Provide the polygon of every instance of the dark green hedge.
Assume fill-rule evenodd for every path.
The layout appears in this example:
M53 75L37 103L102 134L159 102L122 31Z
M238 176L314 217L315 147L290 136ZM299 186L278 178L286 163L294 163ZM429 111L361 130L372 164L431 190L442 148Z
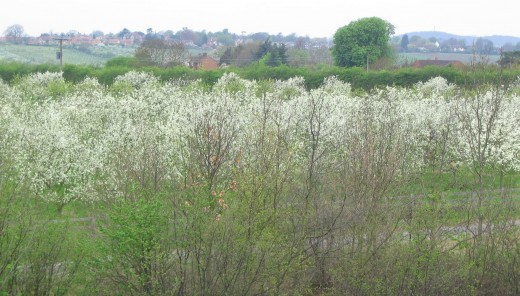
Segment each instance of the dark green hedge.
M452 83L460 85L474 86L476 84L492 83L512 80L520 75L520 71L509 70L501 73L498 68L490 67L474 71L457 69L450 67L427 67L422 69L406 68L395 70L372 71L368 72L361 68L345 68L324 66L317 69L305 68L293 68L285 66L273 67L268 67L264 65L254 65L244 68L228 68L209 71L195 70L185 67L162 68L152 67L137 67L134 59L130 57L119 57L109 61L104 67L85 66L68 64L64 66L64 76L67 81L74 82L80 81L87 77L94 77L104 84L110 85L116 77L132 70L143 71L152 73L164 81L175 79L199 80L208 85L213 85L225 72L234 72L245 79L256 80L284 80L297 76L301 76L305 79L306 87L310 89L319 87L325 78L331 76L337 76L340 80L349 82L354 89L361 89L368 90L375 87L392 86L410 86L420 81L425 81L433 77L442 76ZM0 78L8 82L12 81L15 77L26 75L30 73L50 71L55 72L59 71L59 67L55 65L32 65L11 62L7 63L0 63Z

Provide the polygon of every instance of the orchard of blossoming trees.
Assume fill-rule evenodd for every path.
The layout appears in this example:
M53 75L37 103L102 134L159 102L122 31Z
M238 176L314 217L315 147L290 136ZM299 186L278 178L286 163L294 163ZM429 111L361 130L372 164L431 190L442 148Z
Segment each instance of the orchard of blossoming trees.
M386 87L365 93L353 92L349 84L330 77L318 89L306 90L303 79L295 78L285 81L246 81L233 74L226 74L210 89L198 82L173 81L164 83L147 73L131 72L117 78L111 86L105 86L90 78L76 84L67 83L58 73L34 74L20 78L10 84L0 82L0 191L0 294L213 294L234 295L257 294L419 294L430 295L477 294L520 294L520 236L517 228L520 166L520 85L492 86L462 89L439 77L408 88ZM90 226L74 224L83 215L94 221Z

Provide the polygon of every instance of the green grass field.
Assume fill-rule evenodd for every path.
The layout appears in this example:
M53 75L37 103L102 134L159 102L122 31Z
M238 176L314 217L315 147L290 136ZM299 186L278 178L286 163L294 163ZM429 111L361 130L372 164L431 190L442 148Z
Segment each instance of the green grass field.
M22 62L32 64L38 64L53 63L58 64L59 61L56 58L57 46L35 46L8 44L0 44L0 60ZM113 46L99 47L95 47L91 47L84 51L77 49L68 47L64 47L63 52L63 60L64 64L102 65L108 60L116 56L128 56L133 55L135 48L126 48Z
M122 56L133 56L135 51L135 47L105 46L90 46L79 48L65 46L63 49L63 64L89 65L102 66L109 60L115 57ZM36 46L0 43L0 61L11 61L32 64L58 64L59 62L56 58L56 53L59 49L57 45ZM208 51L200 49L192 49L188 49L189 54L194 56Z
M397 57L396 63L401 64L412 63L416 60L432 60L436 59L441 60L457 60L465 64L470 64L472 60L475 56L477 62L487 61L492 63L497 62L500 57L499 55L476 56L470 53L399 53Z

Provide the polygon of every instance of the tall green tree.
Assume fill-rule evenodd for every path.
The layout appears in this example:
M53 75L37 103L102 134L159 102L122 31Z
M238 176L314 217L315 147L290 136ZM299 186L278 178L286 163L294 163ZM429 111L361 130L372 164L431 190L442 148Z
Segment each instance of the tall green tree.
M336 65L343 67L363 66L367 64L367 56L370 64L378 60L378 58L391 57L391 49L389 45L390 36L394 34L394 26L390 23L382 19L374 17L360 19L352 22L348 25L338 29L334 36L334 45L332 51Z
M268 56L266 63L266 65L274 67L279 66L281 63L281 61L277 44L274 44L267 54Z
M407 34L406 34L402 36L401 43L401 49L403 52L407 52L408 51L409 39Z
M288 63L287 49L283 42L280 46L276 43L272 43L269 38L263 43L261 44L258 50L255 55L257 60L263 59L265 58L265 64L273 67L281 65L287 65ZM267 58L264 57L268 56Z
M278 51L280 59L281 64L288 65L288 61L287 48L283 42L278 48Z
M228 47L223 53L221 57L220 58L219 65L223 65L223 64L227 65L231 65L233 60L233 52L231 47Z
M260 46L258 50L255 55L255 57L258 61L260 59L269 52L270 52L273 46L273 45L269 38L267 38Z

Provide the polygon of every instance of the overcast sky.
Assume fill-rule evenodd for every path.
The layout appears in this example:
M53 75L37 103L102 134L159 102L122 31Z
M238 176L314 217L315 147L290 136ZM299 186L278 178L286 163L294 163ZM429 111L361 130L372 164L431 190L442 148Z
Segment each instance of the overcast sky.
M0 3L0 36L11 24L21 24L29 35L35 36L45 32L66 32L73 30L88 34L95 30L117 33L124 28L134 31L145 31L150 27L157 32L170 29L176 31L186 27L195 30L219 31L225 28L234 33L245 33L261 32L289 34L294 33L301 36L320 37L332 37L337 29L359 18L375 16L385 19L395 26L397 35L415 31L440 31L462 35L480 36L493 35L508 35L520 37L520 1L510 0L481 1L477 0L440 0L428 1L397 0L387 1L365 0L350 1L346 0L322 0L316 1L294 0L181 0L148 0L142 1L112 0L7 0Z

